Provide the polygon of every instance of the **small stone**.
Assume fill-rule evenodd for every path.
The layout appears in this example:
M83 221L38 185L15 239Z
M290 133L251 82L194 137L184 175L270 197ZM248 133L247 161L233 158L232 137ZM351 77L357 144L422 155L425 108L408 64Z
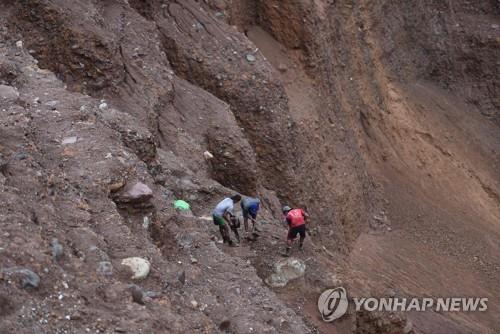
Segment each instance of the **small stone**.
M24 153L25 152L21 152L15 155L15 159L20 160L24 160L28 158L28 154Z
M45 103L44 104L44 105L52 108L55 109L55 108L59 103L59 101L57 100L52 100L50 101L49 101Z
M252 63L256 61L256 57L252 54L247 54L246 56L246 60L251 63Z
M99 109L102 111L104 111L108 109L108 107L107 103L103 102L99 104Z
M98 265L97 272L105 276L111 276L113 273L113 268L112 264L108 261L100 261Z
M205 160L209 160L214 158L213 154L208 151L205 151L203 154L203 155L205 159Z
M282 72L288 71L287 70L287 66L285 64L281 63L280 63L278 67L278 69Z
M53 259L57 261L59 261L62 257L64 252L63 251L63 246L59 243L58 239L54 238L53 238L51 242L52 251Z
M77 136L71 136L73 137L68 137L63 139L62 144L63 145L73 144L77 142Z
M177 278L179 282L183 285L184 285L186 280L186 276L185 271L181 271L183 272L180 272Z
M161 293L153 291L145 291L144 294L144 296L149 298L153 299L161 297Z
M12 267L14 268L10 268L2 269L0 272L4 274L4 276L9 280L11 276L16 277L20 279L21 287L24 288L38 288L40 281L40 277L30 269L17 267Z
M144 305L144 299L143 301L144 295L143 290L138 286L134 284L131 284L129 287L131 292L133 301L141 305Z
M198 306L198 302L194 300L193 301L192 299L191 304L193 308L197 308Z
M148 216L144 216L143 219L143 227L144 229L148 229L151 223L151 221L149 217Z
M19 48L23 48L23 42L24 41L20 40L16 42L16 47Z
M138 257L131 257L122 260L121 264L130 268L133 274L134 275L130 278L136 280L144 279L149 274L150 268L150 263L148 260Z
M198 263L198 260L196 258L192 257L191 256L191 260L190 258L192 264L194 264Z

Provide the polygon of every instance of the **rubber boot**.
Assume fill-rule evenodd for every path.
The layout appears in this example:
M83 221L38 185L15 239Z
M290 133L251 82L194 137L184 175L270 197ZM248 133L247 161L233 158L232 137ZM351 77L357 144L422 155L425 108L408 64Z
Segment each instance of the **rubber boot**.
M291 249L292 248L287 246L284 253L281 254L285 257L289 257L290 255Z

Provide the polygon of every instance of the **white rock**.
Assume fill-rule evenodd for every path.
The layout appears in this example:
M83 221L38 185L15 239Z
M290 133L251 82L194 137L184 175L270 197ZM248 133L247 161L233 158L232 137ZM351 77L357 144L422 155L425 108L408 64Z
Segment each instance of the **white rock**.
M138 257L129 257L131 258L126 258L122 260L121 264L127 266L132 270L133 274L132 279L138 279L136 280L144 279L149 274L150 268L150 263L148 260Z
M256 61L256 57L252 54L247 54L246 56L246 60L249 62L254 62Z
M63 139L62 144L63 145L73 144L77 142L77 136L71 136L73 137L68 137Z
M108 108L108 107L107 103L103 102L99 105L99 109L102 111L107 110Z
M53 100L45 102L44 106L45 105L49 107L55 108L59 102L58 100Z
M16 42L16 47L21 48L23 48L23 42L24 41L20 40Z
M207 160L214 158L213 154L208 151L205 151L203 154L204 158Z

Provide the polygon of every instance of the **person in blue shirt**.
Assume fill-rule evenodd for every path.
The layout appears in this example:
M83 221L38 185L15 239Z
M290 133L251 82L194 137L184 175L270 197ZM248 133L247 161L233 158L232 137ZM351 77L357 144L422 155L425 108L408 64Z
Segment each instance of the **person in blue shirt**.
M255 227L257 214L259 210L260 204L260 200L257 198L250 197L246 196L243 196L241 203L241 207L243 215L244 222L245 232L249 232L248 221L249 220L253 221L252 222L252 232L257 231Z

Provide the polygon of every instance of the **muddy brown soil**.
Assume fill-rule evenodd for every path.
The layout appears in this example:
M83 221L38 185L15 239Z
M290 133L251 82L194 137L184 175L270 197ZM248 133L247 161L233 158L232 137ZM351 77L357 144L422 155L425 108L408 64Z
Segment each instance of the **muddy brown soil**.
M247 0L183 1L138 0L118 1L6 0L0 6L0 333L498 333L500 305L499 261L500 219L499 7L496 1L340 1L320 0L274 1ZM315 302L324 288L344 286L351 296L472 296L489 298L488 312L450 313L420 312L401 314L353 312L330 324L322 321ZM209 213L220 199L236 192L260 197L259 237L234 248L223 246ZM307 208L312 218L304 252L292 252L307 265L305 275L282 288L271 288L264 282L283 251L285 233L279 208L285 204ZM141 256L152 264L147 278L134 281L122 259ZM24 286L22 274L9 274L21 268L30 270L41 279L37 287ZM191 212L177 212L171 204L178 198L190 202ZM147 193L133 198L126 192L136 184ZM63 248L62 255L54 255L54 238Z

